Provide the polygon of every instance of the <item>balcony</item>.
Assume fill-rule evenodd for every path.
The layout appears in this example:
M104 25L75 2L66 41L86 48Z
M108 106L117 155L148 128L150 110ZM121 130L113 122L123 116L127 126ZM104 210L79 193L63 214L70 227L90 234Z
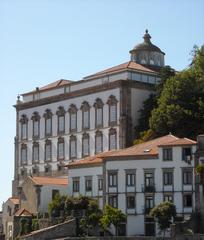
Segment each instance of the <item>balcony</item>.
M155 184L151 184L153 185L142 185L142 192L152 193L155 192Z

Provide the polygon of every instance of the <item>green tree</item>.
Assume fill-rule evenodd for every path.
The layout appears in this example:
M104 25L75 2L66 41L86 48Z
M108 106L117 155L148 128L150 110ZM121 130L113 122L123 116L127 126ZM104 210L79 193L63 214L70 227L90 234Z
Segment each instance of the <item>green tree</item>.
M165 233L167 228L169 228L172 221L176 215L176 208L174 204L170 202L163 202L161 203L152 209L151 208L150 215L153 216L158 224L160 230L163 231L163 238L165 237Z
M116 235L118 235L118 226L126 221L126 215L120 210L112 207L108 205L106 205L104 211L102 218L100 220L101 225L104 230L107 230L110 225L113 224L115 228L116 232Z
M60 212L65 210L65 204L67 197L66 195L62 195L62 196L58 194L56 194L53 200L49 203L48 208L49 213L54 217L58 217L60 216Z
M204 131L204 48L199 49L195 48L193 58L191 66L187 69L168 79L165 83L163 89L159 98L158 99L158 107L153 110L151 114L150 123L150 129L158 136L162 136L171 132L181 137L185 137L196 138L196 136Z

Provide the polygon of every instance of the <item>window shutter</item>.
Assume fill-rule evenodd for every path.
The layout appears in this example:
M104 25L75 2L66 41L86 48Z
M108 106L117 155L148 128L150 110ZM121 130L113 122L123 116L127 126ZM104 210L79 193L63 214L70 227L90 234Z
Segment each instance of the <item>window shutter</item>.
M70 152L71 157L76 157L76 141L74 140L73 139L70 143L71 147L70 148L71 154Z
M64 142L60 142L59 144L58 142L58 157L60 158L64 158Z
M58 120L59 122L58 121L59 127L58 125L59 132L64 132L64 116L59 116Z
M110 108L110 122L116 122L116 105L111 105Z
M39 121L34 121L33 123L34 125L33 130L34 132L33 131L33 136L38 136L39 134Z
M97 108L96 113L96 124L97 126L101 126L102 124L102 108Z
M110 136L110 150L112 150L116 149L116 136L117 135L113 134L111 135Z
M72 130L76 130L76 113L72 113L71 116L70 125L71 123L70 128Z
M84 156L89 155L89 139L88 138L84 138L83 141L83 154Z
M102 151L102 136L100 135L101 136L96 136L96 153L98 153Z
M37 145L33 147L33 161L35 162L39 160L39 145L38 147Z
M85 128L89 128L89 111L84 111L83 113L84 117L83 115L83 122L84 120L83 124L84 129Z

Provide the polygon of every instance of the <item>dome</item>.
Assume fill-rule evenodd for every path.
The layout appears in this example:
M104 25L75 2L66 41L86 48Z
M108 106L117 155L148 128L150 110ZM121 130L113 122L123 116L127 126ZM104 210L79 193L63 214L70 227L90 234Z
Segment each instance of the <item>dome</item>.
M140 64L155 66L160 66L160 67L164 65L164 57L165 53L161 51L161 49L155 45L150 41L151 37L147 29L143 37L144 41L143 43L138 44L131 50L130 51L131 56L131 60L136 62Z

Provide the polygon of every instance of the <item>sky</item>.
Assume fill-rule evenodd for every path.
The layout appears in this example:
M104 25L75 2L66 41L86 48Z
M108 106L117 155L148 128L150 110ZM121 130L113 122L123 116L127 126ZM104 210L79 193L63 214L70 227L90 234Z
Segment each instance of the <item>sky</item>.
M23 0L0 0L0 81L1 85L0 102L0 175L0 204L11 196L11 188L14 169L14 142L16 123L14 106L17 95L29 91L60 79L80 80L85 76L130 60L129 51L137 44L143 41L142 37L147 28L152 37L151 41L165 52L165 62L177 70L181 70L187 68L190 62L192 49L195 44L201 46L204 42L204 17L203 13L204 5L203 0L124 0Z

